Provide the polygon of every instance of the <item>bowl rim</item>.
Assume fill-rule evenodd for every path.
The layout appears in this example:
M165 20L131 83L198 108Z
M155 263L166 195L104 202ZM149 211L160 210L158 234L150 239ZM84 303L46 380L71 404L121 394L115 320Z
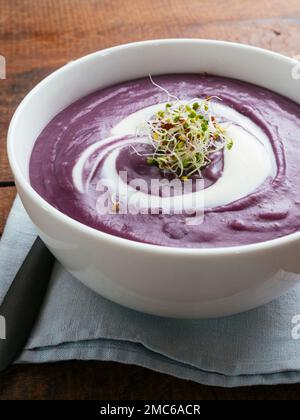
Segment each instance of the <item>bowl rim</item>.
M289 244L300 239L300 230L281 237L255 243L230 246L226 247L202 248L189 248L151 244L124 238L101 231L84 224L70 217L54 207L35 191L22 172L14 155L13 140L15 131L15 127L18 123L18 119L25 107L35 93L58 75L97 56L103 56L123 49L139 47L145 45L152 45L188 43L197 45L210 44L232 47L233 48L253 51L257 53L272 56L276 58L290 63L299 64L297 60L276 52L254 46L241 43L226 41L209 39L193 38L167 38L163 39L153 39L122 44L96 51L69 62L52 72L31 89L22 100L16 109L10 123L7 136L7 149L8 159L16 182L26 193L37 205L53 215L58 220L85 235L90 236L97 240L104 240L109 241L114 245L126 247L136 251L145 252L150 252L178 256L182 255L194 257L221 255L232 255L265 251Z

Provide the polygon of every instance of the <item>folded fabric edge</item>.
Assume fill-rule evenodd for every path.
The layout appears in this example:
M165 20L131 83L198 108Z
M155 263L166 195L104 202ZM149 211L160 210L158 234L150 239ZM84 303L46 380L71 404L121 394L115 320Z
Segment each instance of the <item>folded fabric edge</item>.
M203 385L224 387L229 388L245 386L288 384L300 382L300 370L285 370L272 373L229 376L215 372L209 372L172 360L165 356L157 354L147 349L140 344L132 343L101 343L101 346L97 343L90 342L88 347L81 342L64 346L47 347L34 350L25 350L16 363L45 363L75 360L88 361L92 360L97 361L112 361L116 362L136 365L162 373L171 375L181 379L190 380Z
M110 346L120 345L123 349L129 346L134 346L145 349L146 351L176 363L187 366L191 369L202 370L208 373L223 375L227 377L262 375L268 375L285 371L300 371L300 359L288 359L268 360L249 362L246 361L235 364L233 362L227 363L225 368L220 370L208 365L202 359L201 367L191 361L183 360L171 354L167 353L160 348L158 349L146 342L137 340L121 334L111 334L106 331L104 335L96 337L92 331L92 333L86 330L81 330L79 334L71 330L57 332L54 339L53 335L39 336L39 340L36 340L25 347L24 351L38 351L42 349L53 348L61 348L65 347L72 348L78 345L84 347L105 345L110 342ZM75 342L73 337L78 337Z

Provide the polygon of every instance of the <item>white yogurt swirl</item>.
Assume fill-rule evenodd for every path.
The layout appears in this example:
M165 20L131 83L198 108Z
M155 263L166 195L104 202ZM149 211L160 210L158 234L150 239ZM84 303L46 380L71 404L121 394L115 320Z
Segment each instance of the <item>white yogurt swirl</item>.
M234 144L231 150L224 149L224 167L222 176L212 185L202 190L188 193L180 197L159 197L132 188L120 178L116 168L116 162L121 149L131 144L144 143L148 141L134 136L138 128L156 112L165 107L165 103L160 103L137 111L120 121L111 131L111 136L106 139L102 139L88 147L80 156L74 166L72 175L74 184L79 192L84 193L90 182L99 163L103 161L101 177L110 179L114 185L118 185L118 194L127 194L129 199L134 196L136 201L141 208L165 208L170 209L171 204L177 212L183 209L193 209L194 203L204 203L205 208L213 208L226 205L247 196L257 190L268 177L275 177L276 167L273 151L267 135L251 120L235 110L221 103L211 102L211 112L225 122L227 133L233 139ZM99 153L87 178L83 176L87 162L94 153ZM127 139L123 138L127 136L133 136Z

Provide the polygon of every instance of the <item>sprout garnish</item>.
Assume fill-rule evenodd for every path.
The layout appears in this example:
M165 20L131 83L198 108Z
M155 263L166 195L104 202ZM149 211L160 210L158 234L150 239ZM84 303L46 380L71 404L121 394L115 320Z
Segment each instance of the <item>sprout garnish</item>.
M184 103L168 93L165 89L163 89L168 95L176 100L167 104L146 122L149 139L154 149L153 153L147 156L147 164L156 165L163 170L169 171L185 180L197 172L201 177L201 170L211 163L210 155L226 147L230 150L233 145L233 140L227 135L225 127L221 126L216 117L212 115L210 102L213 97L207 97L203 99L196 98L186 103ZM153 82L150 75L151 82L156 86L161 87Z

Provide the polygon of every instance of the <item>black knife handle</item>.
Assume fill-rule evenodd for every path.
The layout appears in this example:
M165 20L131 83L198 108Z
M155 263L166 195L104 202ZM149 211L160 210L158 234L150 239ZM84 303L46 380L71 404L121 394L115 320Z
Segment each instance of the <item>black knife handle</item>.
M50 278L55 259L39 237L35 241L32 247L15 277L0 307L0 315L4 317L6 326L6 339L0 339L0 372L9 367L17 358L26 344L38 315L46 293Z

